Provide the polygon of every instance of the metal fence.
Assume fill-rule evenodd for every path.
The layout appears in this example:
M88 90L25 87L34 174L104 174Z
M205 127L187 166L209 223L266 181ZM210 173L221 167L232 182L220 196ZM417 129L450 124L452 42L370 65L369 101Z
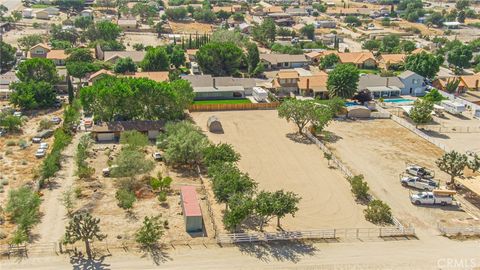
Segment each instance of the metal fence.
M451 236L455 235L470 236L476 236L480 235L480 227L449 227L441 226L439 223L438 228L439 230L442 234Z
M413 227L404 228L406 227L382 227L378 228L352 228L330 229L307 230L303 231L288 231L276 232L254 233L243 233L221 234L217 236L217 242L221 244L227 244L249 242L264 242L275 241L296 240L300 240L343 239L362 239L384 237L406 237L415 235L415 231Z
M441 133L480 133L480 127L478 126L448 126L428 125L422 125L418 127L420 128L419 129L426 131L431 131Z
M201 173L201 170L199 166L197 164L197 172L201 181L201 186L202 190L205 194L206 198L206 203L208 212L210 217L214 232L215 236L216 238L218 234L218 228L217 228L214 216L213 210L211 206L210 199L209 195L204 183L205 181Z

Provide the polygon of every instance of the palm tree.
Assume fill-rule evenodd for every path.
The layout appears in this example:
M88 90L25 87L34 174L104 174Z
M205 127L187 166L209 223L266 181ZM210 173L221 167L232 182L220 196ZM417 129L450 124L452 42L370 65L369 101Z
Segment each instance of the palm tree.
M445 91L449 93L455 93L457 91L460 81L460 80L456 78L456 79L451 80L447 81L446 85L445 86Z

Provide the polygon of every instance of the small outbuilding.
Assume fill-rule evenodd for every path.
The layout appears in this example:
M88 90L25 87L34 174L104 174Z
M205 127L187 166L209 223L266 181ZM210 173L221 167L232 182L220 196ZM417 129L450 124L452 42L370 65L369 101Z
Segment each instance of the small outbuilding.
M348 106L347 109L347 117L354 118L370 118L371 112L367 107L358 105L354 105L356 106Z
M207 127L210 132L215 133L221 133L223 132L223 128L221 123L217 116L210 116L207 122Z
M152 140L156 139L159 134L164 128L165 122L161 120L153 120L145 121L134 120L130 121L117 121L96 123L92 128L91 132L92 136L97 142L101 142L118 141L120 138L122 132L127 131L137 131L146 135Z
M185 221L186 231L190 233L193 232L203 232L203 218L199 202L198 202L196 190L194 186L181 186L180 189L181 203Z

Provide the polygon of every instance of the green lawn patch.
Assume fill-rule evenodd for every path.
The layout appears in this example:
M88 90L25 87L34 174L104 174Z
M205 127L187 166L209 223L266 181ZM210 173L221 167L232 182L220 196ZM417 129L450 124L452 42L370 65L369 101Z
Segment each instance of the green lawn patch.
M368 74L378 74L379 72L379 70L375 69L359 69L360 74L361 73Z
M53 5L45 4L33 4L32 3L31 8L38 9L47 8L52 6Z
M250 103L252 102L248 99L229 99L225 100L204 100L194 101L193 104L196 105L215 104L245 104Z

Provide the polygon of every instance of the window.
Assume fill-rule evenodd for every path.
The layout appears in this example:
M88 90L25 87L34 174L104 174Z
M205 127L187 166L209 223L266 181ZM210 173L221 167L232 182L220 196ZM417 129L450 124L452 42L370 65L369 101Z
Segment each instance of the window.
M286 80L284 79L280 79L280 84L285 84L286 82Z

